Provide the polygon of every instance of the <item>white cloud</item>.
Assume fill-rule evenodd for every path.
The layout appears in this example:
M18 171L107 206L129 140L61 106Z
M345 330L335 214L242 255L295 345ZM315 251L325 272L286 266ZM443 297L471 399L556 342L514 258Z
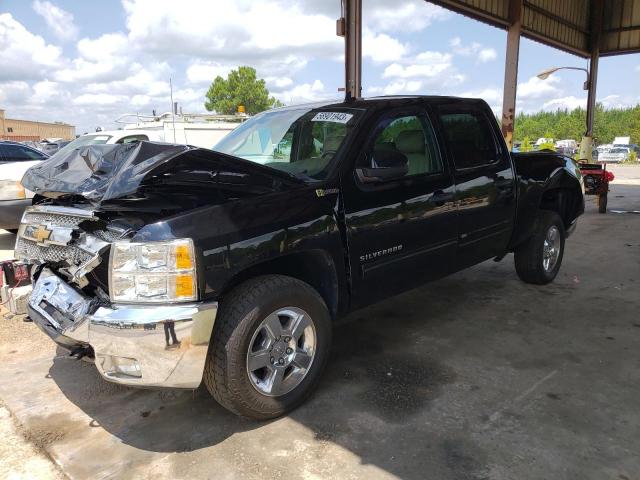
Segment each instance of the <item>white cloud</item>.
M292 86L294 82L291 78L287 77L267 77L264 79L268 89L273 92L274 91L279 91Z
M553 75L552 75L545 80L542 80L535 76L531 77L525 82L517 84L517 96L519 100L539 99L544 97L548 98L557 95L561 93L560 89L556 86L561 82L559 78Z
M208 85L218 76L226 78L230 71L236 67L210 62L205 62L197 61L191 64L187 69L186 73L189 81L195 84Z
M0 15L0 81L42 79L51 68L59 66L61 61L61 48L47 43L43 38L30 32L21 24L14 19L11 14L5 13Z
M83 105L87 106L100 105L112 105L122 100L121 97L115 95L103 93L97 94L84 94L74 98L73 103L76 105Z
M494 60L497 58L497 53L495 49L491 48L482 48L478 54L478 58L479 62L484 63Z
M48 1L44 0L34 0L32 7L35 12L44 19L47 25L54 35L61 40L71 40L76 38L78 34L78 29L74 23L74 19L73 15Z
M409 94L418 94L423 88L423 82L418 80L396 80L383 87L372 87L367 90L367 95L386 95Z
M159 58L186 55L223 64L251 64L259 69L268 63L265 59L277 57L294 56L301 64L311 58L335 58L343 51L343 41L335 35L335 18L303 10L300 6L273 0L258 2L213 2L206 0L123 0L129 32L129 39L132 48L154 55Z
M408 48L396 39L384 33L376 34L371 31L366 30L363 35L363 44L362 48L363 56L368 58L377 63L382 63L392 61L396 61L402 58L407 53Z
M286 91L274 94L277 98L286 104L290 104L305 103L328 99L333 96L327 92L323 83L319 80L313 81L315 82L298 85L291 89Z
M422 0L400 1L389 2L388 0L366 0L363 2L364 16L364 21L370 26L377 30L393 32L404 31L420 31L430 25L435 21L439 21L447 19L452 16L450 12L442 8L426 2Z
M438 76L452 67L452 58L450 54L445 54L438 52L427 51L421 53L416 56L412 63L404 65L398 63L394 63L386 67L382 76L384 78L418 78L422 77L431 78Z
M542 106L543 110L549 110L554 111L560 109L566 109L571 110L580 107L585 108L587 100L586 97L580 98L573 96L564 96L566 97L555 98L551 100L544 102Z
M455 37L450 40L449 44L454 54L465 56L475 56L478 63L484 63L495 60L497 57L497 53L495 49L490 47L484 47L480 42L473 42L469 44L464 44L460 37Z

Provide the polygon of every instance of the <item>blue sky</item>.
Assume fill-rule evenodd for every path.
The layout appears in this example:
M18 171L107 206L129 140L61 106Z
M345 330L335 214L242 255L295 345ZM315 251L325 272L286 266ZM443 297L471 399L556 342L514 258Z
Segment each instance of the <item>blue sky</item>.
M12 117L64 121L77 125L79 134L99 126L112 127L114 119L124 113L167 111L170 106L168 80L173 77L175 99L189 112L203 111L204 92L214 77L240 65L254 65L274 95L289 104L341 96L336 90L343 84L343 41L335 36L335 20L339 15L339 0L217 0L103 0L99 2L72 0L1 0L0 5L0 106ZM501 108L506 32L441 9L421 0L364 0L363 81L365 95L405 93L481 96L497 111ZM582 72L561 72L542 82L534 76L548 67L564 65L588 67L587 61L523 38L520 55L518 110L525 111L552 110L585 104ZM597 99L610 108L640 104L640 54L601 59Z

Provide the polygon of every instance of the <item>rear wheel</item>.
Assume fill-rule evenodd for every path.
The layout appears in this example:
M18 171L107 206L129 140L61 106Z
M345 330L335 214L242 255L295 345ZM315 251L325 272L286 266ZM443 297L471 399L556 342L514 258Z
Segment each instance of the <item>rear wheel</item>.
M269 275L255 278L240 285L223 299L216 323L204 373L204 382L213 397L223 406L236 414L255 419L267 419L279 416L293 409L303 402L317 385L328 356L331 338L331 322L328 310L322 298L312 287L302 281L289 277L277 275Z
M606 213L607 209L608 194L606 191L605 193L599 194L597 197L598 210L600 214Z
M540 211L534 227L534 232L528 241L515 250L515 265L518 276L525 282L535 284L547 284L554 280L559 270L563 257L565 238L565 229L561 218L557 213L550 211Z

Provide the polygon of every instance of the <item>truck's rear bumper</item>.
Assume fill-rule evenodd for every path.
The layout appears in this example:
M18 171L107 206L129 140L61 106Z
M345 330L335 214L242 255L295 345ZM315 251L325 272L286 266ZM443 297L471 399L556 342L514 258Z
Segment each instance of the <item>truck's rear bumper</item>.
M35 284L28 306L29 313L34 322L58 344L70 350L91 346L94 350L96 367L104 378L115 383L145 387L196 388L201 382L209 344L217 311L217 302L151 306L132 305L102 306L90 315L92 301L64 282L60 277L45 268Z

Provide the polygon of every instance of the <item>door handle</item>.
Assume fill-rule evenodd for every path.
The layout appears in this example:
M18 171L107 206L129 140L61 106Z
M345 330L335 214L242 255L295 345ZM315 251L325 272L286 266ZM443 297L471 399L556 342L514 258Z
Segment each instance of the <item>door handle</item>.
M451 192L444 192L440 190L435 192L428 198L428 202L436 205L437 206L441 206L448 202L454 201L454 194Z

